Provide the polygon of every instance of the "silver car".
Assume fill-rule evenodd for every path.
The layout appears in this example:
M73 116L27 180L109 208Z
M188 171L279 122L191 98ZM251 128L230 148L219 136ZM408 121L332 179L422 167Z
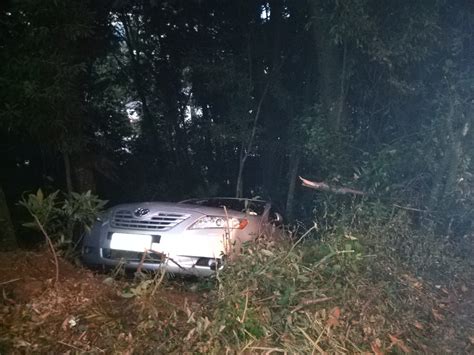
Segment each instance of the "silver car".
M275 211L271 204L263 200L228 198L206 198L188 200L176 203L154 202L123 204L111 208L98 218L91 231L85 236L82 251L82 260L86 265L115 267L120 264L127 268L151 270L162 268L171 273L201 276L209 276L222 267L224 259L239 251L243 243L254 240L283 221L281 215Z

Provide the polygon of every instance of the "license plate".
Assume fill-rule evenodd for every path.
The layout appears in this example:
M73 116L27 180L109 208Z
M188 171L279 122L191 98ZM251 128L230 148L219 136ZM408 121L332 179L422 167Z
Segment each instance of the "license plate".
M119 233L113 233L111 237L110 249L132 251L139 252L143 252L146 250L150 249L152 240L152 236L150 235L131 234Z

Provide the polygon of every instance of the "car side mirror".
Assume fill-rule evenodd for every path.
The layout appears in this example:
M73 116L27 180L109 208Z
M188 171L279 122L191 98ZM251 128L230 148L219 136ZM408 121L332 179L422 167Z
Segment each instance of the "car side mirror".
M281 225L283 222L283 218L281 214L277 212L273 212L275 213L272 213L271 223L277 226Z

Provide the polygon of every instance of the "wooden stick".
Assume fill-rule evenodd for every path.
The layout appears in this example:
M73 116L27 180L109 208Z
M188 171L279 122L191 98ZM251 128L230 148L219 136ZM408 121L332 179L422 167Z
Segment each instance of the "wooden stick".
M7 280L9 281L0 282L0 285L4 285L15 282L21 280L21 278L16 278L18 279Z
M299 177L302 182L302 186L308 187L314 189L322 191L331 192L339 194L365 195L366 193L360 190L353 189L344 187L337 187L331 186L324 182L316 182L305 179L300 176L301 177Z
M82 349L73 345L62 341L58 341L58 343L68 347L72 348L81 352L85 351L83 350L85 349Z
M290 313L294 313L300 310L306 306L316 304L325 302L333 299L335 297L322 297L322 298L306 300L302 301L300 305L296 306Z

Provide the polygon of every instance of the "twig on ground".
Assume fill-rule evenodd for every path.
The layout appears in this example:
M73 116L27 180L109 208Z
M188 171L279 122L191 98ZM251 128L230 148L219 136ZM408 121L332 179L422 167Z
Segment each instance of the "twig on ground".
M0 285L4 285L15 282L21 280L21 278L15 278L17 279L7 280L9 281L0 282Z
M313 346L313 348L322 354L326 353L325 352L318 344L318 341L314 341L302 328L298 327L297 327L304 336Z
M287 352L285 349L277 348L258 347L250 347L247 349L253 350L257 350L266 351L265 354L269 354L275 352L283 353L286 354Z
M324 297L320 298L312 300L306 300L302 301L300 305L296 306L290 313L294 313L300 310L306 306L311 305L322 303L331 300L335 298L333 297Z
M84 352L84 349L82 349L73 345L62 341L58 341L58 343L68 347L72 348L81 352Z

